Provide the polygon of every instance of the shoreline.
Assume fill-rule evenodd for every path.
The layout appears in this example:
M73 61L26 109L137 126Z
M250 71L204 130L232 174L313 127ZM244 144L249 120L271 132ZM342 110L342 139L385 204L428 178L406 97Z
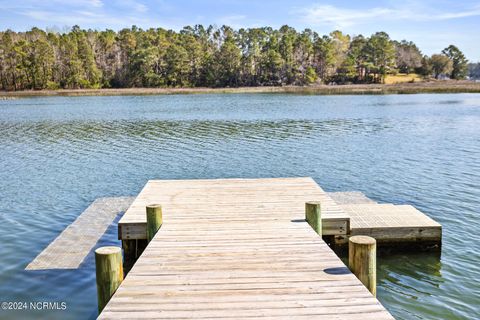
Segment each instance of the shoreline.
M286 86L245 87L231 88L118 88L112 89L108 88L96 89L75 89L41 90L7 91L0 91L0 100L5 100L23 97L56 96L110 96L133 95L162 95L185 94L244 93L278 93L301 94L324 95L339 95L343 94L350 95L375 94L408 94L431 93L480 93L480 82L466 81L436 81L434 82L404 83L398 84L363 84L341 85Z

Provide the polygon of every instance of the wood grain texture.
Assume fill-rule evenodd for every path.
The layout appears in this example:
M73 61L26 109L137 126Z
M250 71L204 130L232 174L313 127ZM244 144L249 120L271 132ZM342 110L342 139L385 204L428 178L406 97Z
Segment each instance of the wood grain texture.
M165 211L179 210L186 211L194 202L196 211L208 211L208 215L184 217L185 224L193 223L198 224L206 223L211 224L219 223L218 216L227 209L232 213L234 221L249 223L272 223L268 217L267 212L276 216L294 211L299 220L305 218L304 203L308 201L320 201L322 208L322 235L348 234L349 217L316 183L312 178L270 178L268 179L223 179L201 180L150 180L145 186L119 222L119 239L147 239L145 208L150 203L160 203ZM233 200L236 206L230 207Z
M369 290L374 295L376 295L376 242L374 238L367 236L354 236L349 238L349 268L357 277Z
M343 213L310 178L276 179L246 179L167 181L149 181L123 219L123 224L136 223L144 216L146 203L161 203L163 210L163 224L101 314L100 319L354 319L394 319L348 269L326 244L305 221L305 201L318 201L322 202L322 215L326 206L331 216L344 217Z
M321 208L321 202L316 202L310 201L305 203L305 218L308 223L316 233L320 236L322 236L322 229Z
M108 246L95 249L96 278L98 309L101 312L121 283L124 278L122 256L122 252L120 247Z
M162 207L160 204L150 204L146 206L146 223L147 241L150 242L153 238L154 236L160 228L163 222Z
M27 265L26 270L65 269L75 269L79 267L87 256L97 244L103 234L121 212L125 212L132 203L135 197L109 197L96 199L88 208L77 217L75 221L62 231L57 238L53 241L31 262Z
M410 205L376 204L349 204L351 205L340 205L350 217L350 222L351 226L350 233L351 236L360 235L366 235L375 238L377 242L382 244L412 242L412 243L431 242L441 243L442 233L442 229L441 225L414 207Z

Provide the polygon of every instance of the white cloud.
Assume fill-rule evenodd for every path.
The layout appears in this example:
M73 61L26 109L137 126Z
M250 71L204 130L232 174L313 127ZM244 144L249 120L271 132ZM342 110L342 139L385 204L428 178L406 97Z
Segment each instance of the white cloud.
M437 21L464 18L467 17L480 16L480 6L477 6L457 12L440 12L434 8L423 6L408 1L397 7L379 7L357 10L338 7L331 5L326 5L318 4L304 8L295 10L294 13L300 16L300 19L311 25L326 25L338 28L348 27L376 20L387 20L424 21Z
M155 21L153 21L149 18L133 14L119 17L101 12L96 12L84 10L74 10L68 13L64 12L57 12L37 10L28 10L21 13L25 16L37 21L45 22L51 24L68 26L79 25L83 28L94 27L100 23L105 25L109 28L121 28L128 27L132 25L136 25L140 27L146 27L155 25Z
M126 20L114 18L101 14L90 11L73 11L69 13L60 12L56 12L37 10L29 10L24 12L23 11L23 15L39 21L50 22L67 25L89 23L94 23L100 21L107 23L111 23L117 25L122 23Z
M101 0L71 0L67 1L61 0L52 0L47 3L41 3L31 0L25 0L20 4L8 6L6 9L17 14L30 18L34 24L38 21L54 24L71 26L77 24L83 27L90 26L106 25L110 28L115 28L124 27L135 24L140 26L150 24L154 24L150 17L147 15L148 7L139 1L135 0L113 0L109 2L105 2ZM118 14L121 9L124 13ZM108 6L104 5L108 3Z
M116 5L120 6L125 8L132 9L137 12L142 13L148 11L148 7L142 3L134 0L119 0L115 1Z
M71 0L67 1L63 0L52 0L44 2L40 2L35 0L24 0L20 2L4 1L0 1L0 5L2 9L14 10L42 8L50 8L73 7L100 8L104 6L103 0Z
M246 18L246 16L242 15L228 15L230 16L225 16L218 19L219 26L220 25L226 25L235 28L239 26Z
M386 15L391 13L391 10L386 8L375 8L364 10L356 10L340 8L329 5L316 5L299 11L304 15L304 19L311 24L315 25L320 24L324 24L331 25L337 28L347 27L355 24Z
M91 6L96 7L101 7L103 6L103 2L100 0L89 0L91 1L87 1L89 2Z

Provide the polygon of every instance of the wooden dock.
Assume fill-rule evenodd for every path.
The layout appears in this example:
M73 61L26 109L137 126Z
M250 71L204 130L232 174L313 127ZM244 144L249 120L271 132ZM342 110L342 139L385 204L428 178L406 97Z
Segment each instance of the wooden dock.
M370 199L360 192L350 192L339 192L327 193L340 207L347 215L350 220L347 236L341 235L335 236L334 241L335 245L342 247L348 244L348 238L357 235L365 235L375 238L379 247L390 249L397 248L401 248L409 250L415 250L419 249L428 250L437 250L441 247L442 235L442 226L438 223L411 205L396 205L388 203L378 203Z
M440 245L442 236L442 228L440 224L410 205L376 204L350 204L348 205L341 205L341 208L350 216L351 224L349 235L367 235L376 239L379 245L397 245L418 243L424 246L431 245Z
M207 207L217 200L216 208L221 210L223 193L218 200L216 194L209 194L219 188L228 188L229 184L242 185L246 196L254 192L250 187L257 188L258 183L262 184L263 190L288 180L295 188L290 188L287 194L280 195L270 203L263 204L264 207L274 210L284 201L285 196L296 200L298 206L302 207L302 201L308 201L314 199L322 203L322 210L323 236L331 236L333 243L339 246L347 244L350 236L359 235L367 235L375 238L379 246L404 246L413 245L426 248L441 248L442 230L441 225L410 205L398 205L377 203L360 192L341 192L327 193L310 178L285 178L281 179L232 179L210 180L152 180L148 182L118 224L118 236L129 248L134 247L142 251L146 243L146 224L145 207L150 201L161 203L166 210L175 209L179 206L176 200L191 191L198 197L202 194ZM200 205L199 198L195 198L195 205ZM256 216L254 212L252 219ZM241 204L236 207L241 208Z
M394 319L304 220L306 201L321 201L325 234L348 234L350 217L310 178L284 178L279 179L248 179L149 181L119 223L119 238L125 241L145 240L145 208L148 204L161 203L163 207L163 225L144 251L99 317L101 319L211 319L216 318L247 319Z
M65 269L74 269L78 268L97 243L100 238L118 215L128 209L134 199L133 197L107 197L97 199L83 212L77 217L75 221L60 233L57 238L53 241L32 261L24 268L28 270Z
M236 219L251 221L257 219L260 223L261 217L257 214L271 210L280 210L283 203L295 202L296 210L304 211L304 202L314 199L322 202L323 235L345 235L349 232L349 215L329 197L312 178L275 178L273 179L246 179L190 180L150 180L118 223L119 233L119 240L125 240L146 239L146 223L145 206L151 203L160 203L166 212L173 211L194 205L196 210L214 210L221 213L227 206L231 210L235 210L241 213ZM265 198L266 201L259 203L253 212L247 212L248 202L253 201L261 201L263 192L267 196L272 192L272 198ZM238 198L236 204L229 196L233 192ZM210 217L199 216L198 219L212 221ZM289 206L280 211L291 210ZM188 201L182 204L181 201Z

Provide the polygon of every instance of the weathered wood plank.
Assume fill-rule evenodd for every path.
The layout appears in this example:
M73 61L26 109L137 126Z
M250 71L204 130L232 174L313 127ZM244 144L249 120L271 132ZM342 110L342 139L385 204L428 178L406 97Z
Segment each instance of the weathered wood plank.
M130 206L134 199L133 197L110 197L96 199L84 212L79 215L75 221L71 224L35 258L32 262L27 265L26 270L59 269L74 269L78 268L85 258L91 251L98 241L120 212L123 212Z
M258 223L265 222L270 223L272 219L268 216L274 209L276 217L294 212L298 214L300 220L304 218L304 203L308 201L320 201L322 205L322 211L323 235L344 235L348 233L349 217L311 178L277 178L275 179L241 179L197 180L151 180L146 185L119 222L119 239L146 239L146 226L145 205L155 202L162 203L164 210L174 209L179 218L189 218L188 212L191 202L195 203L195 209L199 211L207 211L201 216L195 217L196 221L211 223L222 221L218 216L227 208L232 214L237 213L235 220L248 222L254 221ZM235 206L231 206L232 201L235 202ZM182 202L177 201L181 198Z
M322 221L324 229L335 234L346 234L348 230L348 216L309 178L276 179L246 179L171 181L150 181L145 187L120 222L121 226L121 237L144 237L145 204L160 203L163 209L163 224L102 313L99 319L150 319L154 318L173 319L207 319L220 318L243 319L394 319L368 291L305 221L305 201L321 201L323 216L326 208L328 219Z
M376 204L351 204L341 206L350 216L351 227L350 232L350 236L359 235L366 235L375 238L379 244L398 244L411 242L412 243L436 243L440 244L442 236L442 228L440 224L410 205Z

